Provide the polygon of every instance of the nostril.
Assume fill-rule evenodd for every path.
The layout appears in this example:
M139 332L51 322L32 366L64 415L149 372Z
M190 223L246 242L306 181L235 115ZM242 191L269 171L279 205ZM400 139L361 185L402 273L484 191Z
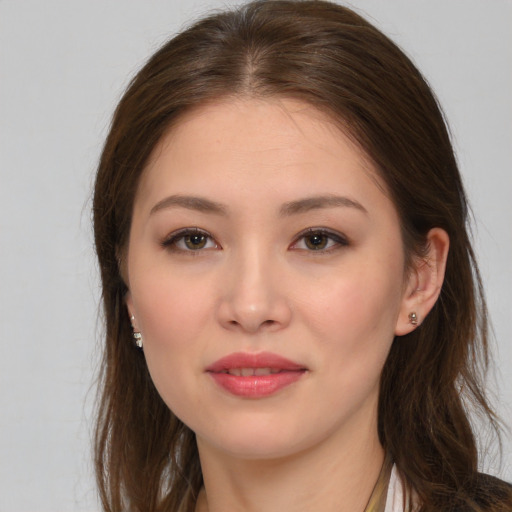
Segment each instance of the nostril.
M228 324L233 327L237 327L247 328L252 331L255 331L262 328L272 327L278 323L275 320L269 319L262 322L258 322L253 325L250 325L249 322L241 322L233 319L229 320Z
M260 330L269 332L277 330L288 325L291 317L291 311L285 301L280 298L279 300L267 297L262 297L266 300L248 300L251 298L236 296L228 296L220 302L218 309L218 319L224 327L234 331L239 330L255 333Z

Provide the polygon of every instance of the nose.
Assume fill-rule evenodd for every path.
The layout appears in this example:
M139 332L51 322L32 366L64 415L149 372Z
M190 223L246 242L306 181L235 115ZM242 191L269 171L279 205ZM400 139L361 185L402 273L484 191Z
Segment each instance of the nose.
M263 254L254 248L251 250L247 250L244 256L238 257L231 261L226 271L222 286L221 299L218 308L218 316L220 324L226 329L248 333L271 332L285 328L290 323L292 312L287 295L278 274L280 273L275 257L269 254Z

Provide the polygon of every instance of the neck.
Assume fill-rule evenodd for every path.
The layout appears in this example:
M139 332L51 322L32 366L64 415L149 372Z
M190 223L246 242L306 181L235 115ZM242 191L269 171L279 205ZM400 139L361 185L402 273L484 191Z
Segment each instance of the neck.
M384 451L378 440L376 422L353 433L340 433L305 451L284 457L269 459L248 460L219 452L198 438L198 444L205 486L197 502L196 512L223 512L227 510L235 512L280 512L284 510L296 512L316 511L329 512L363 512L370 498L384 461Z

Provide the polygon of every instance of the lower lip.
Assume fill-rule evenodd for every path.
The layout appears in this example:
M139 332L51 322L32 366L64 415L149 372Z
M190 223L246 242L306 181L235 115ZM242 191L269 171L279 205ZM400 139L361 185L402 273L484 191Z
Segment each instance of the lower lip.
M274 394L297 381L304 375L305 370L295 370L291 371L282 371L278 373L268 375L238 376L225 373L209 372L215 382L230 393L237 396L249 398L263 398Z

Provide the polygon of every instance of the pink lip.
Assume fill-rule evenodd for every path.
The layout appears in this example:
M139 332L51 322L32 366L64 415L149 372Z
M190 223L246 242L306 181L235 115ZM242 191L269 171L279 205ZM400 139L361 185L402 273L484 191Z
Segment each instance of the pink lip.
M272 353L264 352L259 354L245 353L234 353L220 359L206 368L206 372L210 374L216 383L233 395L250 398L262 398L273 394L298 380L308 371L304 366ZM257 369L268 368L272 371L277 372L265 375L252 375L248 376L234 375L226 372L236 369L247 369L245 368Z

